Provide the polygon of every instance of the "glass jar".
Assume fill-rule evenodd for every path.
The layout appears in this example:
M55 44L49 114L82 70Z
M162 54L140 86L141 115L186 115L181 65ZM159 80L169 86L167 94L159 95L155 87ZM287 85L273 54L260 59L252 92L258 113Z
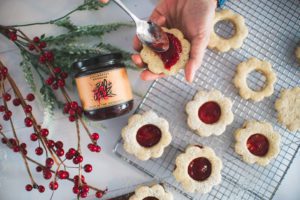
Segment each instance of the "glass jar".
M103 120L120 116L125 114L132 110L133 106L133 95L125 66L122 62L122 55L119 53L111 53L113 54L102 55L83 60L73 63L72 67L75 74L75 79L80 100L86 117L92 120Z

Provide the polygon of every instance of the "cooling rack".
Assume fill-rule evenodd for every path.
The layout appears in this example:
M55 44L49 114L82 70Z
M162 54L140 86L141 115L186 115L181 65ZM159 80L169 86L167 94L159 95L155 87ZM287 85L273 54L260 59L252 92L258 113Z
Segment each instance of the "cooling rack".
M277 123L276 114L274 103L282 89L300 86L300 68L296 61L294 51L300 39L300 0L275 0L271 1L265 0L238 1L232 0L224 6L243 16L249 29L249 34L243 44L242 48L225 53L219 53L209 50L206 53L203 64L197 73L193 84L187 84L184 80L184 74L180 73L175 76L160 79L153 83L136 112L141 113L151 109L169 121L173 140L171 144L165 151L161 158L147 161L140 161L125 152L120 141L115 148L115 153L121 158L155 179L175 189L189 199L272 199L299 148L300 132L292 133ZM223 161L222 180L221 184L213 188L209 193L205 195L186 193L176 181L172 174L176 156L184 150L187 145L196 143L211 146ZM186 122L185 105L195 94L199 89L206 90L217 89L233 101L233 111L235 118L233 122L221 136L213 136L206 138L198 136L188 129ZM267 121L273 124L274 128L282 137L280 154L268 166L262 167L255 164L251 165L244 163L234 151L233 145L234 143L233 132L242 126L244 120L252 120ZM251 57L270 61L278 77L273 95L258 103L242 100L232 82L237 64ZM251 73L247 80L249 86L254 89L262 87L265 79L258 73ZM233 28L227 23L222 23L215 26L215 31L225 37L231 34Z

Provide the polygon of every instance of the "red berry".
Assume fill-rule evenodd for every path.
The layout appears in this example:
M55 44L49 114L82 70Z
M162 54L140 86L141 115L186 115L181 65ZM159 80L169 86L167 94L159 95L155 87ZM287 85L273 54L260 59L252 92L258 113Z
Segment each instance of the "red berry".
M22 153L25 155L27 155L28 151L27 153L27 150L23 149L25 150L22 150Z
M4 112L5 110L5 106L4 105L0 105L0 112Z
M12 146L16 146L17 144L16 140L12 138L11 139L10 137L9 142Z
M27 191L31 191L33 189L32 185L28 184L25 186L25 188Z
M44 48L47 46L46 42L42 41L41 41L39 45L39 48L43 49Z
M55 67L53 70L54 73L59 74L61 72L61 68L59 67Z
M31 113L32 109L33 108L29 105L26 105L24 109L25 113L28 113L26 114Z
M72 109L69 110L69 115L73 116L76 115L76 111Z
M39 36L38 38L37 36L33 38L33 40L36 44L37 43L40 41Z
M60 87L64 87L65 85L65 81L62 79L58 79L57 81L57 85Z
M98 133L94 133L91 135L91 139L94 140L98 140L99 138L99 134Z
M52 176L52 174L50 170L45 168L43 171L43 177L47 180L51 178Z
M74 194L78 194L80 191L78 187L76 186L73 187L73 192Z
M70 107L74 110L76 110L78 107L78 103L74 101L70 103Z
M58 141L55 143L55 147L58 149L59 149L63 148L63 142L62 141Z
M58 177L61 179L65 179L69 178L69 173L67 171L61 170L59 171L58 172Z
M21 143L20 147L23 149L26 149L27 145L25 143Z
M44 169L40 166L37 166L36 169L37 172L40 172Z
M87 185L83 185L81 189L81 192L86 193L90 192L89 191L89 187Z
M48 76L48 80L47 78L45 82L47 85L52 85L53 81L54 83L54 78L55 77L51 76L49 78Z
M95 152L99 152L98 153L101 151L101 147L100 146L96 146L95 148Z
M62 79L66 79L68 76L69 75L65 72L61 72L60 76Z
M89 143L88 146L87 146L90 151L94 152L95 145L91 143Z
M17 153L18 152L20 151L20 147L19 146L15 146L14 148L13 146L13 151Z
M10 117L12 116L12 112L9 110L8 110L4 113Z
M49 188L52 190L57 190L58 187L58 183L56 181L52 181L51 183L50 181Z
M68 159L69 160L73 159L73 155L71 155L68 151L65 156L67 160Z
M37 141L38 137L37 134L33 133L30 135L31 142L32 141Z
M36 155L40 155L39 156L43 154L43 149L41 147L37 147L35 150Z
M2 138L1 140L3 144L7 144L7 139L6 138Z
M16 41L17 39L17 34L15 32L11 32L10 31L9 36L12 41Z
M68 103L67 102L64 106L63 111L64 113L68 113L70 109L70 104Z
M35 47L33 44L29 44L28 47L29 50L32 51L36 48Z
M45 55L41 55L39 58L39 62L43 64L45 63L47 59Z
M13 105L15 106L19 106L21 104L21 100L19 98L15 98L14 100L13 98Z
M47 137L49 133L48 129L41 129L40 134L42 135L40 136Z
M92 165L88 164L87 163L84 167L85 172L89 173L90 172L92 171Z
M74 116L69 116L69 120L70 122L74 122L76 119L76 117Z
M26 117L24 120L25 126L27 127L31 127L33 124L33 122L31 118L30 117Z
M55 146L55 142L52 140L48 140L47 144L48 148L53 148Z
M34 94L30 93L26 96L26 99L29 101L33 101L35 98Z
M97 191L95 195L97 198L102 198L103 196L103 192L99 191Z
M1 72L1 73L3 76L7 76L8 72L8 69L6 67L2 67Z
M8 93L4 93L3 95L3 99L6 101L10 101L11 97L12 96Z
M87 193L83 192L81 192L80 195L81 198L86 198L87 197Z
M64 155L64 150L62 149L57 149L56 152L57 156L61 157L62 156Z
M49 62L50 60L50 62L54 60L54 54L50 51L46 51L44 54L44 55Z
M78 106L77 113L79 115L81 115L83 111L82 108L83 107Z
M74 156L77 152L74 148L70 148L68 151L70 154Z
M55 82L52 86L53 91L54 90L57 90L58 88L58 84L56 83Z
M38 189L40 193L43 193L45 190L44 186L40 185L39 187L38 185Z
M9 115L5 114L3 116L3 120L8 121L11 117Z
M46 166L50 168L53 166L54 162L55 161L51 158L47 158L46 161Z
M83 157L80 155L79 154L76 158L78 159L79 163L83 162Z

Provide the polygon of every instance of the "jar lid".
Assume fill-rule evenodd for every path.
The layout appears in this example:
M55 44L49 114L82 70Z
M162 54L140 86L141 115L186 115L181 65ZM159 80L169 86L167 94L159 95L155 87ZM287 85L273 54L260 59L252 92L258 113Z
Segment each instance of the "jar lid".
M95 56L90 58L77 61L72 64L72 67L75 72L75 73L90 70L97 69L100 67L106 67L109 65L111 65L121 61L122 59L123 58L121 53L112 53L110 54L101 55Z

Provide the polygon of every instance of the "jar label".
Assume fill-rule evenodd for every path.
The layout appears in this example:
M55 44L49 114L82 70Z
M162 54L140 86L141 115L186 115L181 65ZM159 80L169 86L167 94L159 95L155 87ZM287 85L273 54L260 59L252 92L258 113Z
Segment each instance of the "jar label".
M78 90L79 96L84 110L87 111L108 107L124 103L133 99L131 88L128 78L127 72L125 68L119 68L115 69L102 72L99 72L85 76L76 78L76 83Z

